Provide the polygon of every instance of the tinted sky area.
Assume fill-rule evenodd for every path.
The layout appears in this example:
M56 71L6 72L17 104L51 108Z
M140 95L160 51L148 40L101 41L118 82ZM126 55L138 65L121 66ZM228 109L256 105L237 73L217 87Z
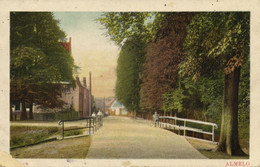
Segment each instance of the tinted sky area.
M92 94L96 97L103 97L114 96L114 91L116 79L116 71L117 59L119 52L119 48L107 37L105 35L106 30L96 19L103 14L100 12L54 12L54 15L57 20L60 20L60 26L64 31L67 35L68 39L70 36L72 39L72 54L74 58L75 62L81 69L78 75L82 82L82 77L87 77L87 83L89 83L89 70L92 74Z

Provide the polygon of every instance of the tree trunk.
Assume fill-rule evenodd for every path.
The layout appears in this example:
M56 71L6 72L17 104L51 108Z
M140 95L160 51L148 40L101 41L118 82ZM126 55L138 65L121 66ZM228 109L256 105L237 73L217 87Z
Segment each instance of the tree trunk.
M10 103L10 121L13 121L13 114L12 105Z
M29 119L31 120L35 119L33 117L33 102L31 102L29 108Z
M27 120L27 115L26 110L25 101L22 100L22 109L20 117L20 120Z
M229 155L242 155L244 154L240 147L238 137L238 91L239 81L240 69L236 68L234 71L227 75L225 75L224 85L223 98L222 120L221 129L220 140L218 145L217 150L218 151L226 152Z

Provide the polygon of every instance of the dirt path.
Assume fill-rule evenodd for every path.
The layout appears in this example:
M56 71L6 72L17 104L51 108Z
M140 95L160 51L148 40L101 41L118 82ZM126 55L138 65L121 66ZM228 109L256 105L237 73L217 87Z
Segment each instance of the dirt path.
M153 127L145 121L140 120L136 121L129 118L123 117L114 117L110 116L110 117L104 119L104 126L97 131L92 137L91 145L88 153L86 158L140 158L145 159L149 158L166 159L183 159L188 158L199 159L206 158L190 145L188 141L183 137L170 132L159 128Z

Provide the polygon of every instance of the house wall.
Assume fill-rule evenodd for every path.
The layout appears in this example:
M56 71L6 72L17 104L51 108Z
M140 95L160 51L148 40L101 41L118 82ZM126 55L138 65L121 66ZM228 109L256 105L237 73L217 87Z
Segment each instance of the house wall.
M121 103L119 106L118 101L114 101L111 106L111 110L113 111L115 115L120 116L118 115L126 116L127 114L127 110Z
M77 111L79 111L79 88L76 84L76 88L72 91L73 101L73 108Z
M118 115L123 115L123 116L127 115L127 110L124 108L112 108L113 111L115 111L115 115L120 116Z
M62 91L61 100L62 100L67 104L64 106L69 107L73 104L73 95L72 91L73 92L75 88L68 88L68 85L64 85L64 90Z

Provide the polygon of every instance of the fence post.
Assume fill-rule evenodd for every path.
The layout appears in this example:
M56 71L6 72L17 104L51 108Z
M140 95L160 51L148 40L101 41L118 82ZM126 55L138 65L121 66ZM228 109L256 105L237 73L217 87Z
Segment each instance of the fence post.
M186 129L185 131L186 125L186 121L184 121L184 137L186 134Z
M62 139L64 139L64 121L62 121Z
M96 118L93 118L93 135L95 133L96 127L95 126Z
M91 118L89 118L89 136L91 133Z
M214 125L212 125L212 142L214 142Z

